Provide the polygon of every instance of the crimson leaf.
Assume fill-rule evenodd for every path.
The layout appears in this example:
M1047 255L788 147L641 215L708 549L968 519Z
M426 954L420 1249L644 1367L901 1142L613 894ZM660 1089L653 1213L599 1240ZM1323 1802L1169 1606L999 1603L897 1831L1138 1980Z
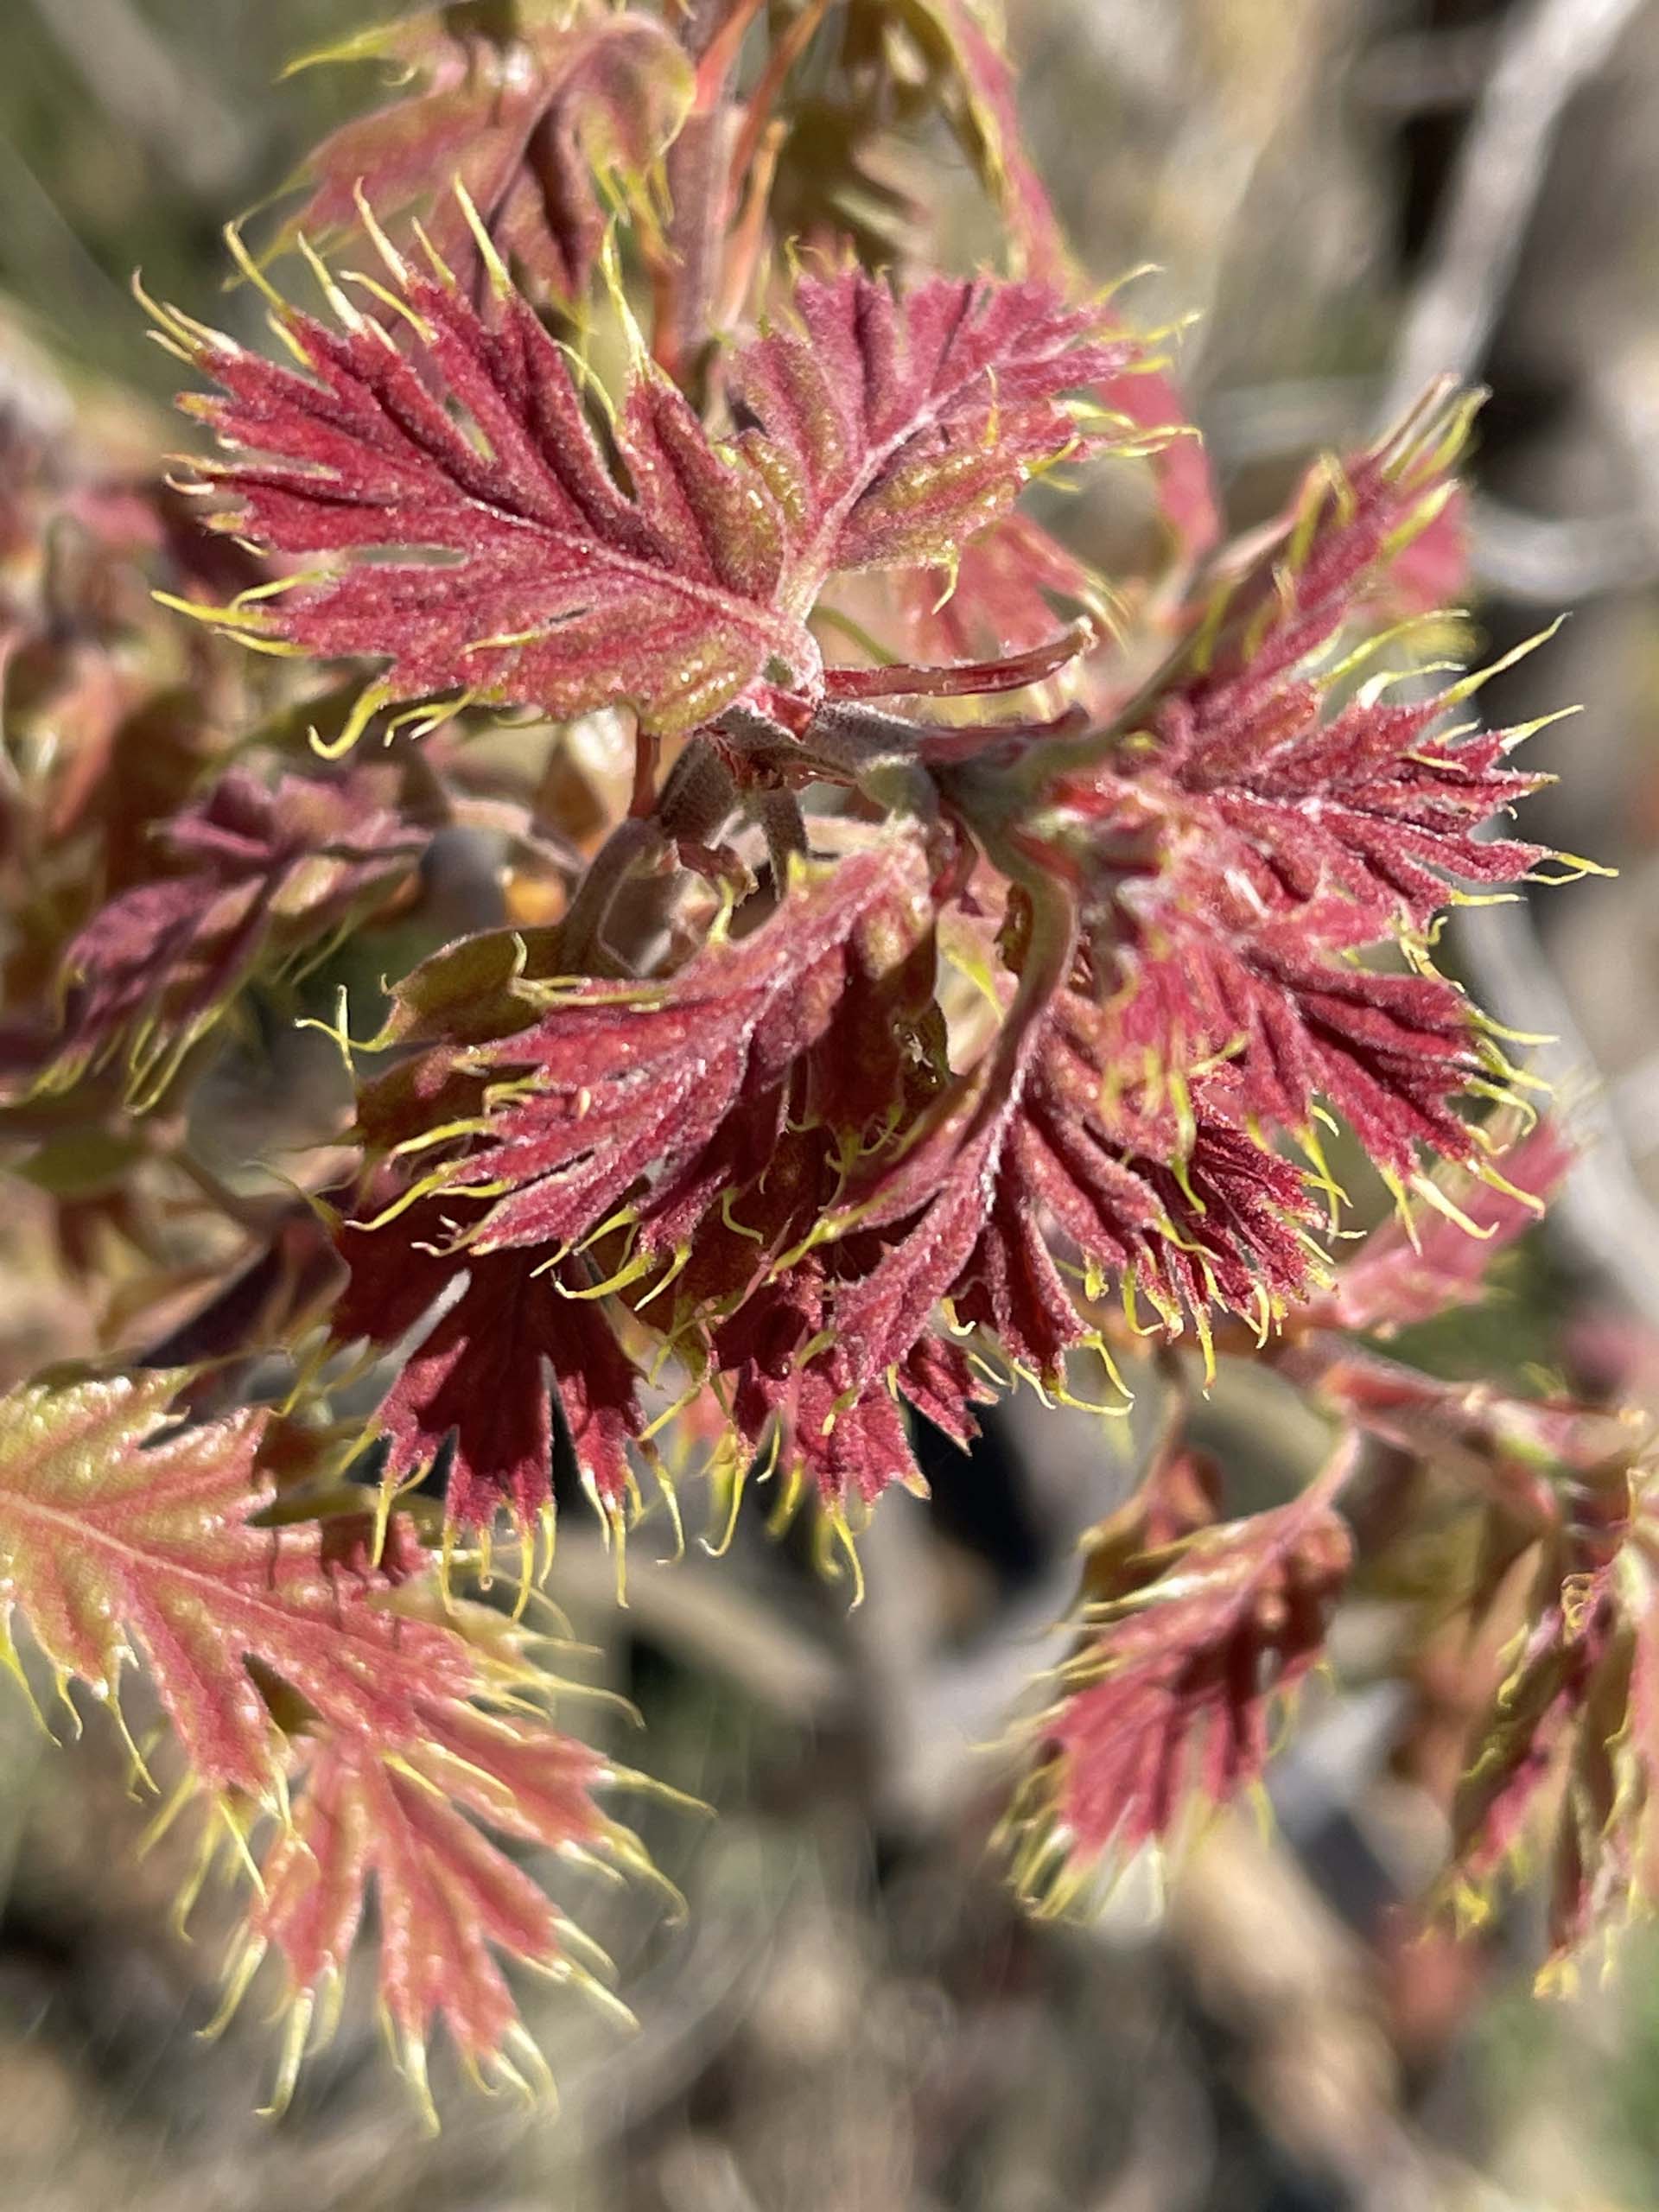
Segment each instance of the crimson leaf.
M429 1202L382 1230L345 1225L339 1239L352 1276L332 1319L336 1338L389 1346L415 1332L377 1420L389 1446L384 1478L392 1486L421 1476L453 1440L446 1493L448 1521L463 1532L486 1529L502 1507L526 1534L552 1512L553 1390L563 1415L582 1480L601 1510L614 1519L627 1499L630 1480L627 1443L644 1426L633 1365L621 1349L580 1260L547 1269L518 1252L454 1258L432 1249L444 1231Z
M790 1080L845 1019L849 995L862 976L900 965L925 937L930 914L918 849L894 836L828 867L801 864L785 904L764 927L737 941L713 941L664 982L546 987L547 1013L531 1027L462 1052L461 1064L499 1085L477 1144L438 1178L446 1192L493 1200L466 1243L480 1253L526 1245L556 1249L589 1235L645 1182L629 1206L647 1250L672 1255L723 1193L762 1171L782 1135ZM868 1071L847 1050L824 1056L811 1098L796 1105L873 1121L887 1108L886 1051Z
M482 320L450 281L411 271L393 255L400 301L416 333L412 359L335 290L341 334L283 305L278 318L303 367L282 369L168 310L163 332L224 393L189 400L232 457L203 467L238 503L219 521L275 552L324 560L280 592L238 602L216 618L256 643L325 656L378 656L390 664L367 703L448 692L536 704L557 716L627 702L657 731L688 731L772 673L810 698L821 687L821 660L804 620L834 569L941 560L1012 504L1029 474L1066 453L1109 443L1112 426L1082 428L1064 396L1132 358L1129 340L1102 338L1097 314L1066 308L1043 286L931 279L901 295L860 272L798 282L791 307L797 324L740 347L728 367L741 428L716 442L676 389L639 358L613 429L620 476L594 439L569 361L518 293L502 286L492 322Z
M1190 1314L1203 1332L1211 1302L1262 1317L1303 1288L1308 1276L1307 1201L1296 1171L1256 1143L1231 1116L1224 1078L1190 1086L1183 1111L1119 1064L1111 1013L1073 985L1078 944L1069 899L1047 886L1021 961L1020 985L995 1046L931 1106L902 1152L869 1163L838 1222L864 1236L879 1232L886 1245L871 1268L837 1290L835 1322L860 1377L868 1380L906 1359L941 1300L950 1300L963 1320L988 1326L1017 1367L1059 1385L1067 1350L1098 1334L1088 1325L1050 1248L1056 1237L1082 1262L1085 1297L1119 1284L1127 1301L1141 1292L1172 1332Z
M394 1478L420 1471L455 1436L448 1502L454 1522L478 1528L504 1503L522 1523L549 1505L550 1410L540 1369L550 1365L584 1483L614 1521L628 1496L627 1440L641 1429L632 1363L620 1346L579 1246L627 1230L638 1249L615 1273L619 1289L666 1265L676 1290L672 1332L688 1344L754 1296L746 1337L717 1338L703 1357L737 1374L750 1432L788 1411L760 1380L820 1326L806 1318L794 1333L765 1306L766 1260L804 1237L836 1185L841 1148L881 1140L922 1069L916 1028L933 1003L931 912L919 849L892 836L828 865L800 863L778 912L745 938L714 940L663 982L515 985L517 1027L469 1045L439 1046L374 1085L359 1117L389 1147L386 1170L340 1241L353 1278L334 1321L336 1337L387 1345L425 1325L382 1410ZM416 1034L422 997L445 1000L442 981L417 976L402 997L398 1034ZM437 1160L427 1138L436 1096L452 1102L456 1150ZM432 964L483 976L488 965L480 944ZM822 1435L834 1389L804 1427ZM467 1285L446 1309L436 1303L465 1270Z
M1113 1544L1109 1525L1103 1564L1082 1617L1079 1648L1058 1671L1056 1698L1033 1726L1037 1764L1014 1809L1016 1883L1048 1910L1062 1910L1106 1859L1119 1865L1146 1845L1173 1842L1201 1815L1222 1807L1259 1781L1268 1760L1270 1709L1292 1696L1322 1654L1327 1618L1349 1571L1351 1539L1332 1503L1353 1465L1354 1447L1344 1443L1306 1491L1291 1503L1243 1521L1203 1527L1142 1551Z

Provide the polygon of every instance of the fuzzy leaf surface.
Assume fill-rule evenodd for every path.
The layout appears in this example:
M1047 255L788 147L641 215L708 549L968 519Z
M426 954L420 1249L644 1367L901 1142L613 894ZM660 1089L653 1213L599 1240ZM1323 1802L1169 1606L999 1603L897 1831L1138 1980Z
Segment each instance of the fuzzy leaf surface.
M1231 683L1179 693L1162 709L1150 774L1163 780L1171 814L1183 814L1211 860L1241 871L1252 895L1273 913L1303 906L1328 892L1339 891L1385 928L1396 918L1421 930L1455 885L1496 886L1523 877L1545 855L1539 846L1477 835L1484 823L1537 789L1543 779L1506 767L1504 734L1435 734L1447 709L1440 695L1407 705L1363 698L1325 720L1321 685L1311 678L1273 679L1249 667Z
M398 1624L340 1586L325 1567L315 1529L268 1531L250 1525L266 1499L253 1471L262 1417L246 1413L191 1429L174 1425L170 1413L186 1376L159 1370L141 1376L28 1384L0 1402L0 1606L21 1617L58 1675L112 1698L123 1664L142 1653L196 1777L207 1787L268 1799L277 1757L270 1712L247 1663L251 1660L287 1685L325 1724L376 1740L405 1739L416 1732L407 1676L415 1662L425 1662L433 1688L465 1689L467 1664L438 1632Z
M463 1532L486 1529L503 1507L522 1529L550 1511L555 1394L562 1409L582 1482L606 1510L616 1512L630 1482L627 1445L644 1425L634 1367L619 1344L602 1303L581 1294L592 1287L579 1259L545 1269L524 1252L454 1255L432 1248L444 1230L430 1203L380 1230L343 1227L339 1247L353 1274L331 1323L337 1338L389 1345L434 1314L406 1352L378 1418L389 1447L385 1478L389 1485L419 1478L454 1440L446 1491L446 1518Z
M1088 1296L1116 1285L1127 1300L1143 1294L1172 1333L1216 1303L1238 1312L1273 1311L1306 1285L1308 1201L1296 1171L1254 1141L1230 1114L1225 1083L1196 1086L1185 1117L1120 1072L1110 1013L1075 986L1076 924L1052 899L1040 949L1026 948L1019 988L993 1050L931 1104L905 1150L873 1162L855 1185L845 1217L861 1236L880 1232L885 1246L870 1268L836 1293L836 1326L861 1376L870 1378L902 1362L923 1335L939 1301L950 1300L960 1320L986 1326L1017 1368L1058 1383L1067 1351L1094 1334L1080 1311L1080 1291L1062 1274L1054 1248L1081 1262Z
M1096 312L1069 308L1048 284L930 278L901 294L855 270L830 279L804 278L796 285L788 321L738 350L728 373L737 409L760 425L767 466L787 509L805 518L798 589L812 596L830 572L918 565L944 559L1009 508L1029 475L1065 454L1082 454L1112 442L1112 432L1084 428L1064 398L1125 367L1136 355L1133 340L1107 334Z
M1096 831L1080 838L1087 923L1103 974L1116 979L1124 1049L1156 1065L1226 1058L1236 1075L1240 1111L1306 1141L1322 1100L1349 1119L1369 1154L1397 1179L1410 1179L1420 1153L1468 1161L1478 1143L1458 1104L1466 1090L1506 1084L1511 1071L1460 991L1433 971L1427 952L1436 915L1458 898L1524 880L1547 855L1543 848L1484 830L1543 781L1506 765L1515 734L1451 723L1480 679L1471 677L1397 703L1382 679L1353 685L1335 651L1350 626L1385 589L1401 558L1443 512L1463 414L1430 414L1370 454L1314 471L1294 513L1248 566L1216 588L1191 640L1126 716L1109 773L1066 794ZM1402 944L1408 973L1368 956Z
M762 1170L781 1137L791 1084L806 1078L805 1061L858 1009L860 979L902 965L925 939L931 914L920 852L912 842L893 836L825 867L804 866L779 912L746 938L712 942L664 982L581 985L561 990L534 1027L467 1052L465 1064L498 1086L478 1143L442 1179L448 1195L474 1192L492 1204L465 1243L480 1253L528 1246L556 1249L593 1232L643 1182L631 1206L647 1249L671 1255L728 1189L736 1189ZM882 1054L868 1074L848 1051L825 1055L810 1099L802 1094L796 1107L873 1120L889 1105Z
M378 1995L405 2069L423 2094L426 2047L440 2023L467 2062L517 2083L542 2071L499 1961L511 1958L560 1978L586 1973L571 1962L580 1942L511 1847L614 1851L621 1840L593 1803L601 1764L594 1753L541 1720L435 1696L416 1699L419 1735L395 1755L363 1737L331 1732L297 1742L289 1781L296 1802L292 1827L275 1830L261 1859L262 1891L251 1901L238 1965L245 1972L267 1950L280 1958L294 2009L285 2066L298 2063L296 2039L318 2007L328 2008L346 1972L371 1892L378 1911Z
M1365 964L1360 956L1376 943L1376 926L1341 897L1323 899L1295 916L1263 922L1225 877L1207 878L1196 869L1160 888L1156 915L1117 956L1123 994L1114 1014L1120 1066L1143 1065L1153 1074L1224 1056L1241 1111L1271 1128L1305 1136L1321 1099L1344 1116L1376 1164L1403 1179L1414 1171L1418 1147L1456 1161L1476 1156L1478 1141L1454 1103L1487 1066L1469 1002L1459 988L1436 973L1399 973Z
M225 609L222 620L255 642L324 657L378 656L390 663L377 697L418 698L456 690L492 701L533 703L560 717L626 703L658 732L690 730L766 674L816 697L823 669L804 619L833 570L938 561L1010 506L1030 473L1065 454L1111 443L1111 430L1081 427L1065 397L1134 353L1042 285L929 279L903 295L856 270L796 284L791 324L739 348L728 370L740 420L734 436L716 442L667 379L639 360L612 429L621 476L600 450L569 360L518 293L501 296L486 321L453 286L400 267L399 292L416 327L407 352L349 306L339 334L289 308L281 321L307 366L284 369L165 310L167 334L224 391L188 401L232 456L205 469L235 503L220 521L272 551L323 563L278 593Z
M336 1338L391 1344L432 1313L381 1410L394 1476L419 1472L454 1434L449 1515L462 1526L483 1526L502 1503L522 1522L547 1510L551 1427L544 1369L550 1370L584 1483L607 1513L620 1510L629 1484L627 1446L642 1427L633 1363L614 1334L620 1318L576 1246L626 1224L634 1249L619 1285L667 1268L676 1296L659 1318L685 1340L707 1338L705 1363L729 1369L751 1444L773 1417L818 1443L837 1391L814 1368L801 1387L819 1395L810 1416L795 1421L794 1355L823 1328L824 1286L815 1268L798 1265L773 1283L769 1266L806 1237L837 1186L839 1147L880 1141L926 1069L918 1039L934 1001L931 912L920 849L893 836L828 864L804 863L778 911L747 937L712 940L669 978L640 983L518 984L518 1027L410 1061L365 1093L359 1120L388 1141L387 1178L340 1236L353 1281L334 1320ZM435 1166L420 1141L439 1096L461 1104L454 1153ZM378 1227L369 1224L402 1177L426 1192ZM419 976L401 1015L404 1035L418 1030ZM441 1312L435 1303L466 1271L467 1286ZM482 950L467 957L467 973L488 971ZM884 1441L903 1443L890 1408ZM910 1469L907 1446L887 1465Z

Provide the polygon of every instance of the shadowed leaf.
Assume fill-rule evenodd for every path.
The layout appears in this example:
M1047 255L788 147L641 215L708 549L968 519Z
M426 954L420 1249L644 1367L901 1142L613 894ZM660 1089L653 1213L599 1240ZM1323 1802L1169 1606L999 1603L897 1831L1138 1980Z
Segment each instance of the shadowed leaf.
M121 1052L126 1056L130 1096L138 1104L152 1103L169 1082L186 1052L223 1014L238 991L260 969L280 964L326 938L416 861L426 839L384 802L383 788L371 774L330 784L287 776L270 789L245 770L232 769L201 801L173 817L157 842L171 873L121 893L96 913L69 944L62 958L66 1001L62 1033L41 1080L59 1089Z
M650 172L682 123L691 99L691 66L667 29L647 14L578 6L573 10L530 7L518 27L497 37L457 20L454 9L424 10L304 60L301 66L345 59L380 59L411 80L404 97L337 130L309 156L303 175L311 195L286 224L278 251L303 235L329 252L359 231L358 193L387 221L418 215L445 261L474 292L484 274L476 241L448 187L459 178L497 249L568 302L585 296L601 251L606 220L601 190L624 196L637 222L651 224Z

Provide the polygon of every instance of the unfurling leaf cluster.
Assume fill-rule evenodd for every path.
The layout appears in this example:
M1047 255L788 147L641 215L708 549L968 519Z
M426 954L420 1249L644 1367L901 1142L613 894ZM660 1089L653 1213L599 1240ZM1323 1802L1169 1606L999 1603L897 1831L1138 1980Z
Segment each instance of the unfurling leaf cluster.
M475 2072L529 2085L540 2070L502 1961L590 1978L525 1853L644 1860L595 1799L617 1770L554 1726L537 1640L463 1587L506 1534L528 1588L551 1554L560 1487L587 1493L617 1558L647 1514L680 1525L694 1485L727 1539L751 1481L812 1516L826 1560L849 1564L884 1491L922 1491L922 1425L970 1452L988 1409L1014 1387L1115 1414L1149 1388L1168 1411L1131 1500L1089 1542L1071 1649L1026 1723L1005 1827L1021 1893L1055 1907L1262 1783L1274 1718L1326 1662L1332 1623L1414 1511L1474 1532L1452 1617L1512 1626L1456 1808L1451 1892L1472 1910L1549 1815L1563 1955L1643 1886L1651 1717L1650 1489L1628 1433L1598 1408L1435 1380L1381 1341L1469 1299L1570 1164L1516 1051L1435 957L1450 910L1589 868L1511 833L1510 812L1535 790L1437 598L1458 567L1458 477L1474 405L1441 389L1363 452L1317 461L1284 515L1234 544L1159 334L1076 269L1019 137L1010 65L966 0L612 9L521 5L419 14L314 60L392 61L398 93L318 148L263 257L230 240L276 350L140 296L190 378L191 453L150 484L90 469L72 496L26 425L8 424L4 983L0 1118L66 1276L103 1283L73 1374L48 1370L0 1401L0 1592L52 1676L119 1707L123 1669L144 1667L171 1726L167 1802L253 1873L232 1993L274 1957L291 2001L281 2082L327 2025L372 1891L382 2007L417 2084L439 2024ZM1328 1424L1324 1464L1248 1514L1189 1430L1218 1361L1264 1363ZM983 189L995 265L950 267L935 207L879 182L883 154L931 120L954 132ZM1026 497L1093 470L1156 510L1156 568L1098 576ZM277 1076L271 1173L235 1155L253 1066ZM88 548L73 607L45 550L70 527Z

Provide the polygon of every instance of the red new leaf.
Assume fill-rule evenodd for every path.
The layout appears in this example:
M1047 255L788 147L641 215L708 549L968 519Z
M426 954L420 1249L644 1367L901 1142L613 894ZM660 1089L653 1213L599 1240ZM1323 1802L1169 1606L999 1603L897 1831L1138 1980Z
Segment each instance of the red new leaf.
M1294 915L1262 921L1225 877L1203 878L1196 872L1160 882L1147 901L1153 917L1118 957L1125 993L1114 1014L1120 1060L1155 1071L1188 1067L1223 1056L1233 1079L1237 1110L1268 1128L1311 1139L1316 1101L1324 1100L1347 1119L1370 1159L1398 1179L1414 1173L1418 1147L1459 1161L1475 1156L1478 1139L1452 1103L1486 1069L1490 1058L1463 993L1436 973L1382 973L1357 957L1376 943L1376 925L1340 896L1322 899Z
M1462 421L1449 429L1432 417L1352 464L1317 472L1284 534L1217 595L1195 639L1126 716L1105 773L1065 793L1095 830L1077 839L1090 934L1117 965L1124 1046L1161 1066L1226 1058L1236 1071L1239 1111L1306 1140L1318 1099L1346 1116L1370 1155L1395 1179L1410 1179L1420 1151L1468 1160L1477 1141L1455 1103L1469 1088L1505 1084L1511 1071L1459 993L1431 969L1426 944L1437 913L1470 886L1493 887L1528 876L1545 850L1484 830L1541 782L1503 765L1515 734L1445 727L1478 681L1470 677L1402 705L1375 681L1334 704L1332 648L1407 543L1440 511L1447 485L1442 467ZM1414 973L1376 972L1360 956L1400 939Z
M329 1734L297 1742L290 1779L296 1800L292 1824L276 1832L260 1862L262 1881L231 1968L232 1989L246 1983L268 1950L282 1961L291 2008L276 2102L285 2101L315 2018L331 2019L372 1888L377 1909L378 1996L402 2063L430 2115L425 2050L440 2022L469 2067L521 2088L543 2086L547 2068L524 2027L499 1958L518 1960L556 1978L592 1983L580 1960L590 1949L508 1848L511 1844L632 1856L632 1841L598 1815L591 1796L603 1772L595 1754L539 1721L433 1697L420 1703L421 1736L395 1754L365 1738Z
M635 1373L578 1259L546 1268L523 1253L446 1255L434 1245L447 1239L444 1224L430 1201L378 1230L347 1224L339 1243L353 1274L331 1323L338 1341L391 1345L426 1321L404 1357L378 1417L389 1447L384 1478L392 1486L420 1477L453 1442L446 1491L446 1518L464 1533L486 1529L502 1508L526 1535L550 1512L555 1395L564 1416L581 1478L602 1510L614 1517L626 1502L631 1480L626 1446L644 1426Z
M659 730L688 729L735 696L773 661L809 681L819 656L798 622L776 606L787 549L784 516L749 455L716 448L677 391L642 368L615 425L616 448L633 489L626 492L601 453L567 358L516 292L487 326L454 287L408 271L402 286L430 373L396 350L379 325L356 318L342 336L290 311L283 320L308 368L282 369L212 334L186 333L193 357L227 395L194 403L236 458L209 471L238 501L231 525L276 552L323 557L327 564L276 596L226 610L224 620L251 636L320 656L385 657L390 664L376 697L418 698L456 690L494 701L531 702L560 716L626 702Z
M381 1410L395 1478L421 1471L454 1436L448 1511L461 1527L484 1527L502 1503L522 1522L547 1509L551 1429L543 1365L550 1368L584 1481L605 1511L620 1516L628 1491L627 1441L641 1429L633 1363L620 1346L578 1245L626 1223L638 1249L618 1286L670 1262L677 1301L662 1314L682 1338L752 1300L706 1357L734 1372L752 1443L773 1415L818 1446L838 1383L798 1424L771 1381L821 1327L822 1287L801 1307L802 1274L774 1294L765 1281L769 1262L806 1237L837 1186L839 1149L885 1137L909 1089L927 1079L918 1039L932 1000L934 963L925 870L918 848L895 836L852 853L833 866L803 864L778 912L748 937L713 941L664 982L516 986L522 1027L467 1046L440 1048L377 1084L365 1107L392 1151L365 1213L372 1224L404 1172L431 1191L378 1226L348 1224L340 1238L353 1278L334 1321L337 1338L391 1344L430 1317ZM454 1155L432 1165L433 1084L458 1106ZM420 977L406 993L401 1034L416 1030ZM398 1114L411 1115L413 1143L400 1162ZM775 1294L801 1325L793 1331L764 1303ZM466 1288L437 1307L465 1271Z
M1167 1844L1260 1780L1268 1758L1271 1710L1291 1696L1322 1655L1328 1615L1346 1580L1352 1546L1332 1502L1353 1465L1353 1447L1344 1445L1301 1497L1249 1520L1200 1528L1147 1549L1130 1550L1109 1525L1076 1652L1059 1671L1057 1698L1033 1726L1038 1764L1012 1814L1019 1886L1052 1910L1061 1910L1106 1859L1119 1865L1147 1844Z
M671 1255L721 1197L762 1174L782 1134L791 1083L857 1007L859 979L901 968L924 939L931 913L918 849L897 836L850 854L832 867L804 866L779 912L747 938L712 942L664 983L550 987L548 1011L532 1027L461 1055L465 1065L499 1086L478 1141L442 1178L446 1191L494 1201L465 1240L476 1251L568 1245L596 1230L626 1200L647 1251ZM824 1052L810 1095L795 1101L799 1111L836 1112L873 1122L889 1107L893 1036L871 1039L878 1057L867 1067L853 1058L862 1040L841 1034L842 1050Z
M859 272L798 282L791 307L798 323L740 348L728 371L742 427L716 443L674 387L640 360L612 431L625 483L600 451L568 359L522 298L504 288L487 324L451 284L395 265L418 362L341 298L343 335L284 307L281 323L305 366L282 369L168 312L166 334L226 394L188 401L233 457L207 470L238 503L222 522L276 552L324 561L280 593L224 609L219 618L251 639L319 656L378 656L390 663L372 701L448 693L533 703L558 716L627 702L657 731L690 730L767 676L816 697L822 664L804 619L834 569L940 560L1011 505L1029 474L1065 454L1110 442L1108 430L1082 429L1064 397L1132 355L1128 340L1101 339L1096 314L1065 308L1042 286L931 280L901 296Z
M1405 706L1363 697L1327 721L1317 681L1262 673L1249 664L1232 683L1175 694L1159 713L1156 742L1136 777L1149 800L1205 855L1206 866L1234 871L1266 912L1281 912L1335 890L1352 899L1382 929L1399 918L1421 930L1457 884L1499 885L1524 876L1545 854L1541 847L1478 836L1482 826L1548 780L1504 767L1505 734L1434 735L1449 707L1444 693Z
M0 1604L20 1613L61 1679L79 1679L105 1697L116 1694L122 1665L143 1655L196 1776L207 1786L268 1800L278 1760L269 1712L246 1663L253 1660L301 1695L328 1725L390 1740L415 1733L408 1676L393 1657L403 1642L438 1687L466 1686L445 1639L411 1626L406 1635L364 1602L346 1602L321 1561L315 1530L259 1531L249 1521L264 1500L252 1473L261 1420L248 1414L193 1430L167 1425L184 1376L161 1370L136 1378L30 1384L0 1402Z
M1515 735L1444 728L1447 717L1476 688L1469 678L1402 703L1389 700L1386 683L1373 681L1333 707L1332 647L1387 582L1401 554L1442 510L1452 486L1445 469L1464 435L1467 407L1428 411L1382 445L1344 465L1328 461L1313 473L1289 519L1195 614L1196 637L1137 707L1109 779L1072 796L1106 817L1120 836L1143 836L1149 820L1162 825L1171 860L1192 853L1208 874L1227 877L1264 916L1281 913L1338 891L1376 922L1378 936L1397 922L1421 931L1455 884L1493 885L1522 877L1544 855L1541 848L1477 834L1542 782L1503 765Z
M855 1184L842 1220L861 1236L883 1240L873 1265L835 1288L835 1325L858 1377L867 1382L905 1360L945 1299L962 1319L987 1326L1017 1367L1060 1385L1066 1351L1096 1333L1077 1309L1111 1286L1147 1297L1171 1332L1192 1314L1202 1331L1211 1303L1262 1318L1304 1287L1309 1269L1308 1203L1297 1172L1253 1141L1229 1113L1225 1083L1214 1080L1159 1096L1122 1057L1111 1014L1072 985L1079 949L1068 899L1048 887L1036 930L1021 951L1020 983L995 1046L933 1104L895 1157L874 1160ZM1055 1251L1071 1259L1081 1285L1067 1284Z
M264 1417L249 1412L191 1429L170 1413L186 1375L157 1371L105 1380L44 1379L0 1400L0 1590L8 1662L18 1668L9 1626L20 1615L58 1677L115 1702L123 1667L142 1659L175 1732L188 1769L177 1798L207 1793L245 1858L251 1813L275 1818L231 1986L238 1996L268 1947L283 1958L293 2007L279 2081L279 2101L291 2086L318 2006L325 2031L372 1879L378 1891L381 1999L423 2098L425 2041L441 2018L467 2059L512 2082L533 2055L493 1953L574 1974L564 1922L490 1835L631 1857L636 1847L594 1807L601 1762L536 1718L524 1694L538 1682L520 1639L493 1615L444 1614L424 1597L412 1548L393 1541L384 1573L313 1524L262 1529L254 1518L270 1500L254 1464Z
M728 372L736 404L760 426L766 467L789 511L804 513L797 593L809 601L831 571L920 565L944 559L1010 506L1030 474L1065 454L1100 449L1110 434L1084 428L1064 399L1135 359L1135 341L1109 334L1098 312L1070 308L1044 283L931 279L902 295L852 270L835 278L798 283L787 324L741 348Z

